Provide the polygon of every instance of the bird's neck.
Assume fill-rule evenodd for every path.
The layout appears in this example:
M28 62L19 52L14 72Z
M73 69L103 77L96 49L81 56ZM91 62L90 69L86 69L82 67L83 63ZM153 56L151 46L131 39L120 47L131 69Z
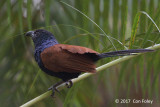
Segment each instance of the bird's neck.
M59 43L58 42L54 40L55 41L51 40L46 40L48 41L40 42L37 44L35 44L35 52L37 52L37 51L41 53L44 49L55 45Z
M35 59L37 62L39 66L43 66L43 64L42 64L40 56L41 52L43 52L44 49L55 45L59 43L56 41L49 40L44 42L40 42L37 44L35 44L35 52L34 53Z

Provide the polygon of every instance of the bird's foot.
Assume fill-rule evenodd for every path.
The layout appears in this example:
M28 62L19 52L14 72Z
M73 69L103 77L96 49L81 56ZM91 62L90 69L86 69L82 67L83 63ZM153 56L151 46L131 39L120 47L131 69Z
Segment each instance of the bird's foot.
M67 88L71 88L73 86L73 82L70 80L66 82L66 84Z
M73 82L70 80L69 80L65 82L63 81L61 81L53 85L49 88L48 89L48 90L52 90L52 92L51 96L53 97L55 93L56 90L59 94L60 92L57 88L58 86L64 83L66 84L67 88L71 88L73 86Z
M48 90L52 90L52 93L51 95L53 98L56 90L59 94L60 93L58 89L57 90L57 86L56 88L54 85L49 88L48 89Z
M52 92L51 96L53 97L55 93L56 90L59 94L60 93L58 89L57 90L57 86L58 86L64 82L62 81L59 82L53 85L49 88L48 89L48 90L52 90Z

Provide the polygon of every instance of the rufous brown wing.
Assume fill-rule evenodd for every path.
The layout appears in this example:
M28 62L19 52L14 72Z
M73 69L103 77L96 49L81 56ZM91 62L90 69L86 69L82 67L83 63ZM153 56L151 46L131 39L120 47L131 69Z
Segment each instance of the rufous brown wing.
M96 71L96 66L94 62L95 62L92 58L91 56L94 55L98 55L99 53L91 49L85 47L69 45L61 44L57 44L55 45L45 49L42 53L41 51L41 59L43 63L43 64L47 69L52 71L55 72L64 72L73 73L88 72L95 73Z

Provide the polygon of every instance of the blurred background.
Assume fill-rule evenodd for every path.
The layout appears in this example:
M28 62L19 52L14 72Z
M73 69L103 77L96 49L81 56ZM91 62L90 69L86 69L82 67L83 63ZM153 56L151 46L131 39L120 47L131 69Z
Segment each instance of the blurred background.
M159 28L160 26L160 4L159 0L63 0L65 3L55 0L0 0L0 106L7 107L19 106L26 102L47 91L50 86L61 80L50 76L41 71L34 60L34 47L30 38L24 37L24 33L28 31L42 28L52 32L59 42L59 43L84 46L95 50L101 53L111 51L126 49L134 49L145 48L160 43L160 35L156 27L147 15L149 15L155 22ZM63 107L61 106L68 107L116 107L135 106L140 107L144 106L146 107L151 106L156 107L160 106L160 51L158 50L155 52L145 54L111 67L96 74L77 83L70 89L65 89L61 91L61 94L56 93L55 98L49 97L34 105L34 107ZM115 99L134 99L139 100L146 99L153 100L153 104L134 104L131 102L127 104L116 104ZM118 58L120 57L115 57L113 58L107 58L100 61L96 64L99 66ZM112 43L108 40L112 40ZM143 14L145 12L148 14Z

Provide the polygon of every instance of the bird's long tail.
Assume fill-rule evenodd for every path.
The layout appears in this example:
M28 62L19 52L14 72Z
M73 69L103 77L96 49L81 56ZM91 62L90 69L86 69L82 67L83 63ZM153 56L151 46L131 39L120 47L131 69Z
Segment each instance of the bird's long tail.
M152 52L155 50L147 49L132 49L130 50L123 50L110 52L99 54L99 58L101 59L102 58L109 57L122 56L132 55L136 55L136 53L143 53L148 52Z

